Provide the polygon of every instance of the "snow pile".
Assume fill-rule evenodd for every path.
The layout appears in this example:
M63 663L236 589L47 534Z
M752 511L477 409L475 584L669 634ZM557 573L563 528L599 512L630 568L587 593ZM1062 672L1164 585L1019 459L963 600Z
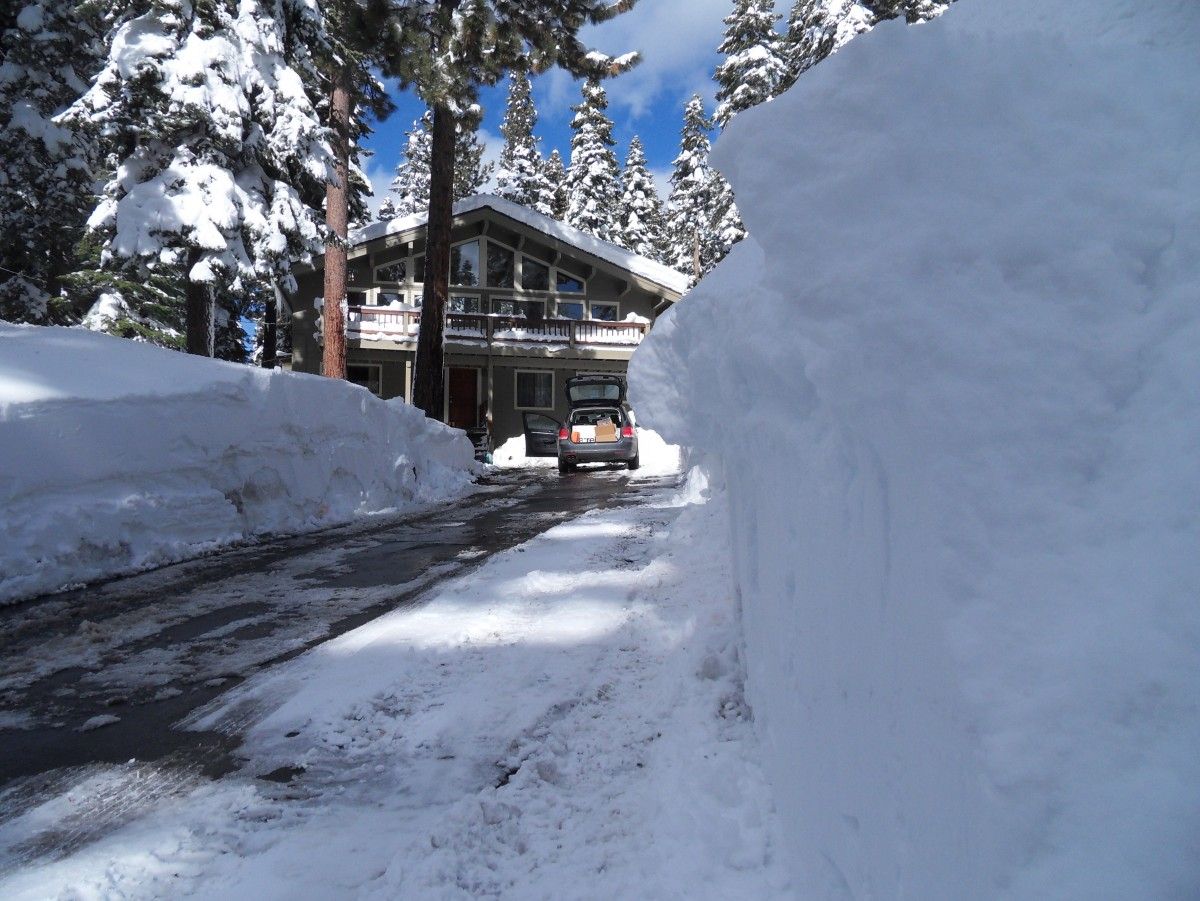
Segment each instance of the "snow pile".
M679 446L668 444L654 430L638 427L640 465L639 475L664 475L679 472L681 467L681 455ZM557 463L557 457L526 457L524 435L518 435L504 442L493 453L493 463L501 468L554 467Z
M665 437L710 453L709 463L727 479L736 585L743 601L750 695L803 893L813 897L1194 897L1200 890L1200 715L1200 304L1200 134L1194 112L1200 89L1200 4L1178 0L963 2L921 28L884 24L806 74L787 96L738 116L717 151L753 237L658 323L631 363L632 403Z
M253 536L319 528L364 514L406 508L462 493L474 473L472 446L463 434L427 420L421 412L398 401L385 402L348 383L203 359L81 330L0 325L0 585L0 603L78 582L158 565Z

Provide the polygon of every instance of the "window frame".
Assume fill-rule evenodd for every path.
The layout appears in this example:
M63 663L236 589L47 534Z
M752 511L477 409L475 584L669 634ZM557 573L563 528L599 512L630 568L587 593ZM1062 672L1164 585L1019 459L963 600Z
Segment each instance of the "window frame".
M554 411L555 380L555 369L540 369L518 368L514 372L514 410L521 411ZM524 406L520 405L519 382L521 374L547 375L550 377L549 406Z
M373 282L377 285L394 286L402 286L411 283L411 256L405 256L375 265L372 271ZM380 277L380 270L397 265L404 265L404 278L400 280L393 280Z
M493 293L489 298L489 315L508 318L519 318L529 321L544 321L547 317L547 297L525 297L518 295L509 295L497 296ZM524 314L501 313L495 311L495 303L510 302L517 304L540 304L542 308L542 315L537 318Z
M519 286L523 275L523 253L501 242L488 238L485 242L484 258L485 257L483 284L479 287L484 290L511 291L526 290ZM491 257L493 247L511 256L511 284L491 284L491 278L492 272Z
M462 241L452 243L450 250L450 269L448 275L448 288L474 289L481 291L486 290L487 273L486 268L486 251L481 245L479 236ZM454 274L454 268L453 259L455 250L469 245L475 245L475 263L474 274L477 281L473 284L461 284L453 282Z
M587 302L588 312L588 321L599 322L616 323L621 322L620 315L620 305L619 301L609 301L591 300ZM612 307L615 311L614 318L610 320L608 319L596 319L592 313L593 308L598 306L601 307Z
M483 296L482 292L452 291L447 295L445 314L466 315L483 315ZM474 300L479 308L475 311L465 311L453 310L451 307L453 300L458 297Z

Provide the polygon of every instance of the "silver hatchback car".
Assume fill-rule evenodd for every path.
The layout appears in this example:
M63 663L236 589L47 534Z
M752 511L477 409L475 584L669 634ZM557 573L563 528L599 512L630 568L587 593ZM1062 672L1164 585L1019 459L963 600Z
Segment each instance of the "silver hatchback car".
M625 463L632 471L640 466L639 449L635 414L626 401L626 384L623 376L599 374L576 376L567 380L566 387L569 414L565 424L540 414L534 417L526 416L526 442L528 455L552 455L556 449L560 473L568 473L581 463ZM556 425L557 436L551 431Z

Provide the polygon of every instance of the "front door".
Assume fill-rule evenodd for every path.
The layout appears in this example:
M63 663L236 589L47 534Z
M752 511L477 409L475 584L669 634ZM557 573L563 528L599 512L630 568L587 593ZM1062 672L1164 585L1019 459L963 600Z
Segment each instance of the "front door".
M452 367L448 369L448 406L447 423L452 427L464 429L473 428L479 425L479 399L478 370L474 368Z

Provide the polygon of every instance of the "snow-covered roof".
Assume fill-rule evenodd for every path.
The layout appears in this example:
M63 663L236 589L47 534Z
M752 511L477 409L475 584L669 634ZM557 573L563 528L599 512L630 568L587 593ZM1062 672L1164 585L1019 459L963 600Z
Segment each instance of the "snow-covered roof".
M688 277L677 270L586 233L576 228L495 195L480 194L465 198L454 204L453 213L457 216L488 208L546 234L589 254L681 295L688 289ZM420 212L385 222L378 222L350 232L349 241L353 247L388 235L406 232L426 224L427 212Z

